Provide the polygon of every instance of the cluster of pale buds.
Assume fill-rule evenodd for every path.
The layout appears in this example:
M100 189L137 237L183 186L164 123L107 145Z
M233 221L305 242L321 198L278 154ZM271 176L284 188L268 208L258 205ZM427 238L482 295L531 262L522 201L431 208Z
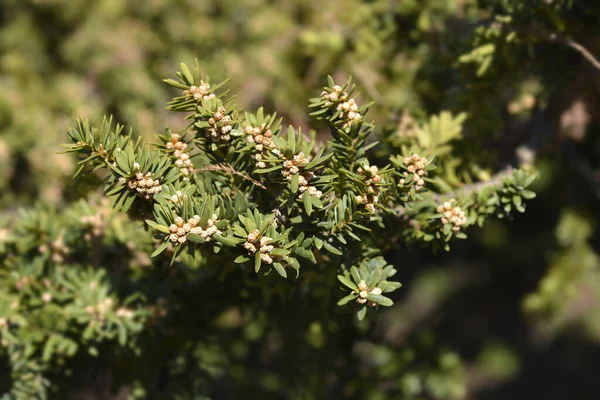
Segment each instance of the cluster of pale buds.
M298 166L300 164L306 163L310 161L310 157L305 156L303 152L301 152L293 156L291 160L286 159L283 164L282 174L288 181L292 179L292 176L297 174L301 171Z
M358 106L353 98L349 99L349 100L342 103L338 104L337 109L340 113L340 118L345 120L344 127L349 127L353 122L357 122L361 120L362 116L358 111Z
M9 234L9 230L7 229L0 229L0 243L4 241L8 238Z
M134 177L127 181L125 178L121 177L119 179L119 183L126 184L129 190L137 192L138 196L139 196L145 199L150 199L156 194L163 190L162 189L159 179L153 179L151 171L144 174L139 172L140 166L136 161L133 166L135 171L137 171Z
M274 148L275 146L272 140L272 131L268 129L265 123L264 123L257 127L249 125L245 128L245 134L246 132L248 142L255 143L255 149L256 151L255 158L257 161L257 168L263 168L267 165L262 161L264 153L269 150Z
M419 191L423 188L425 184L424 177L427 176L427 171L424 169L427 163L427 159L416 154L412 154L412 155L404 158L403 163L407 171L403 172L404 178L400 179L399 184L404 185L408 177L409 179L409 174L412 174L412 183L415 191Z
M341 120L345 121L343 125L345 127L349 127L354 122L360 121L362 117L358 110L358 106L354 99L349 97L348 93L343 91L342 87L338 85L335 85L332 92L322 91L321 96L326 102L326 106L331 107L335 107L336 110L340 112L339 116Z
M466 224L467 220L465 213L461 208L457 206L453 206L456 200L452 199L450 201L446 201L437 208L437 212L441 213L442 215L441 221L444 225L448 224L452 224L452 229L454 232L458 232L462 226Z
M152 173L148 171L145 175L138 171L135 176L135 177L127 181L127 185L128 189L132 191L136 191L139 196L145 199L150 199L156 194L160 192L162 188L158 179L152 179Z
M253 255L259 252L262 262L269 264L273 263L273 259L270 253L274 248L274 246L269 244L272 240L272 238L265 236L261 236L260 231L256 229L248 234L246 243L244 244L244 248L248 250L249 254Z
M232 129L232 125L230 125L231 120L231 116L227 114L227 110L223 107L219 107L208 120L210 127L206 131L206 136L210 139L216 141L230 141L230 134L229 134Z
M367 190L364 194L356 196L356 200L358 204L364 204L366 209L371 212L374 212L375 206L379 201L379 195L380 191L377 185L382 181L381 177L382 176L378 175L378 170L377 166L370 166L365 169L359 167L357 171L360 175L366 178L365 182L367 186ZM366 172L368 169L370 176L367 176Z
M180 217L175 218L175 223L170 225L169 229L171 233L169 238L174 245L186 243L188 233L199 235L207 242L210 241L213 234L221 234L222 232L216 228L216 223L218 220L217 215L213 214L204 228L198 225L201 218L197 215L195 215L186 222Z
M524 111L527 111L534 107L536 100L534 96L530 94L526 94L517 99L511 101L508 105L508 110L510 114L518 114Z
M65 245L63 241L62 236L61 236L47 244L42 244L38 247L38 251L43 254L43 253L50 252L50 256L53 263L62 263L66 255L70 254L69 248Z
M324 194L314 186L309 186L309 181L314 178L314 175L311 171L306 173L299 176L298 189L300 193L298 197L301 201L305 192L306 192L310 195L319 198Z
M367 306L374 306L375 303L367 300L368 294L381 295L383 290L377 287L376 287L371 290L368 287L365 280L361 280L358 285L358 289L357 289L359 296L356 301L361 304L364 304L368 302Z
M366 179L365 178L365 183L370 186L381 183L381 177L382 176L378 175L378 170L379 171L377 166L370 166L365 169L361 167L359 167L357 171L361 176L366 177L366 171L369 171L370 175L371 176Z
M105 298L104 300L95 305L89 305L85 307L85 312L95 319L103 320L107 312L112 309L113 304L113 300L110 298Z
M172 202L177 205L181 205L182 202L185 195L184 194L182 191L176 191L176 193L172 195L170 199L171 201Z
M402 115L399 123L397 132L398 136L408 138L413 138L417 136L419 128L416 122L410 113L406 109Z
M321 96L326 102L326 106L331 106L335 103L341 102L345 102L349 97L346 91L344 93L342 87L338 85L333 85L333 92L322 91Z
M356 196L356 200L358 204L364 204L366 209L371 212L375 212L375 206L379 201L378 194L362 194L364 195L360 195Z
M183 90L183 94L188 97L193 97L196 101L200 101L215 98L215 94L210 92L210 85L202 80L201 81L199 86L192 85L188 90Z
M124 307L119 307L116 312L116 316L120 318L132 319L134 316L134 311L128 308Z
M97 212L96 214L90 215L85 215L80 217L80 222L85 226L89 227L90 231L84 234L84 240L90 240L94 237L99 237L103 234L104 230L104 225L103 216L101 212Z
M194 166L190 159L189 154L185 151L188 146L185 142L181 141L181 138L179 134L174 134L174 132L171 136L171 141L166 143L165 146L167 150L174 150L172 155L176 158L175 163L184 177L187 177L193 173Z
M298 187L299 193L299 199L302 199L304 193L307 192L312 196L319 198L322 198L322 192L315 187L308 184L316 176L311 172L307 172L300 174L300 169L299 165L311 161L311 155L307 156L302 152L299 153L294 155L292 159L285 159L283 163L282 174L286 180L290 181L294 175L299 175ZM283 157L280 152L275 152L281 157Z

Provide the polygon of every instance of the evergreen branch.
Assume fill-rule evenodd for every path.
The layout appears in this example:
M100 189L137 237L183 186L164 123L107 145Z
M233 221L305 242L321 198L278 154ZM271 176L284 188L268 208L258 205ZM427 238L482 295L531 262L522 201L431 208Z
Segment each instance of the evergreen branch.
M260 188L267 191L271 192L272 191L256 180L249 176L249 175L236 170L229 164L218 164L216 165L211 165L201 168L195 170L194 172L198 173L207 171L214 172L227 172L241 177L244 179L249 181Z
M503 180L514 172L514 168L512 166L508 166L494 175L488 180L478 182L471 184L467 184L453 191L434 195L433 198L436 202L441 202L445 198L453 198L461 196L469 196L490 187L496 187L502 184Z

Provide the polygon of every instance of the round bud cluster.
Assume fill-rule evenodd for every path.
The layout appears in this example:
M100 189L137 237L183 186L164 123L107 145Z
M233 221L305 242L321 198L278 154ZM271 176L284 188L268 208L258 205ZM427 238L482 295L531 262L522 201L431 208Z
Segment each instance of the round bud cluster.
M202 80L201 81L199 86L192 85L188 90L183 90L183 94L187 97L193 97L196 101L200 101L215 98L215 94L210 92L210 85Z
M51 301L52 301L53 297L51 293L49 292L44 292L42 296L42 298L43 302L48 303Z
M134 317L134 313L132 310L125 307L120 307L116 312L116 316L120 318L124 318L131 319Z
M365 182L367 186L367 191L361 195L356 196L356 201L360 204L364 204L366 209L371 212L374 212L375 206L379 201L379 195L380 191L378 186L381 182L381 177L378 173L378 169L377 166L371 166L364 169L360 166L357 171L360 175L366 178Z
M42 244L38 247L38 251L43 254L44 253L49 252L51 257L51 261L55 263L60 263L64 262L65 257L70 253L69 248L65 245L61 236L47 244Z
M418 126L416 122L409 112L405 110L402 115L398 127L397 134L401 137L409 138L413 138L417 136L418 132Z
M349 98L348 93L343 91L342 87L336 84L331 92L325 91L321 92L321 96L326 102L326 107L335 108L335 110L340 112L339 118L344 121L343 127L349 127L354 122L360 121L362 117L358 110L358 106L353 98Z
M445 225L451 223L453 232L458 232L462 226L466 224L467 220L465 213L460 207L454 205L456 200L452 199L450 201L446 201L437 208L437 212L442 214L441 222Z
M361 118L361 114L357 112L358 106L353 98L348 100L348 101L341 103L337 106L337 110L341 112L339 117L345 120L344 127L348 127L354 122L358 122Z
M103 234L104 230L104 224L101 212L97 212L96 214L92 215L85 215L80 217L80 222L89 228L89 232L84 234L84 240L90 240L94 237L99 237Z
M273 257L270 253L274 248L274 246L269 244L272 240L272 238L265 236L261 236L260 231L256 229L248 234L246 244L245 242L244 246L248 251L250 255L254 255L259 251L262 262L270 265L273 261Z
M382 289L376 287L371 290L368 287L365 280L361 280L356 291L358 291L359 296L356 301L361 304L368 303L367 306L375 306L376 303L370 301L369 302L367 298L369 294L380 295L382 294Z
M298 197L301 201L305 192L306 192L310 195L319 198L323 196L322 192L315 187L309 185L309 181L316 176L311 172L307 172L299 176L299 184L298 189L300 193Z
M112 309L113 304L113 300L110 298L105 298L104 300L95 305L89 305L85 307L86 313L90 315L93 319L102 321L105 317L105 314Z
M156 194L163 190L162 189L159 179L152 179L152 173L148 172L144 174L141 172L137 172L134 177L127 181L123 178L118 179L120 183L126 183L129 190L137 192L138 196L139 196L145 199L150 199ZM140 167L139 163L134 163L134 169L139 171Z
M180 191L176 191L176 193L172 195L170 199L171 201L172 202L177 205L181 205L182 202L185 195Z
M519 114L522 112L531 110L534 107L536 100L534 96L530 94L526 94L516 100L512 101L508 104L508 110L510 114Z
M247 140L251 143L255 143L255 149L256 151L255 158L257 161L257 168L264 168L266 165L262 160L265 153L269 150L274 148L275 146L272 140L272 131L268 129L265 123L264 123L257 127L249 125L245 128L245 132L247 135Z
M304 193L307 192L311 195L318 198L322 198L322 192L315 187L308 184L316 176L311 172L305 172L301 174L299 165L310 161L311 157L309 156L305 156L302 151L294 156L291 160L286 159L283 163L282 175L284 176L286 180L291 181L293 176L299 174L298 189L300 193L298 199L302 199ZM281 153L277 153L282 157Z
M400 179L399 183L403 186L411 174L412 178L411 182L415 190L416 191L420 191L424 187L425 183L423 177L427 176L427 171L424 169L427 163L427 159L416 154L412 154L411 156L404 158L403 163L407 170L403 174L404 178Z
M305 156L303 152L301 152L293 156L292 160L284 159L283 165L282 174L288 181L292 179L292 176L297 174L301 171L298 166L300 164L306 163L310 161L310 157ZM279 153L282 158L283 156Z
M225 142L230 140L230 134L229 134L232 129L232 125L230 125L231 120L231 116L227 114L227 110L223 107L219 107L208 120L210 127L206 131L206 137L214 141L225 141Z
M189 154L185 151L188 146L185 142L181 141L181 138L179 134L171 134L171 141L166 143L165 146L167 150L173 150L173 155L176 159L175 164L184 177L187 177L193 173L194 166L190 159Z
M0 243L4 241L8 238L9 234L9 230L7 229L0 229Z
M200 235L206 242L210 241L213 234L221 234L222 232L216 228L216 223L218 220L217 215L213 214L204 228L198 226L200 220L200 216L196 215L189 219L186 223L183 218L179 217L175 218L175 223L170 225L169 229L171 233L169 237L170 241L175 245L182 244L187 242L187 234L190 233Z

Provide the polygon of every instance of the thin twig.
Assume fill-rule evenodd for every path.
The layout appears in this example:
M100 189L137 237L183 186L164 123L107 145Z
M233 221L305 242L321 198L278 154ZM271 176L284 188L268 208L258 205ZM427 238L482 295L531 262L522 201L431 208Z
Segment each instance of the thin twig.
M251 177L249 175L236 170L229 164L220 164L216 165L211 165L203 167L195 170L196 173L208 171L215 172L227 172L241 177L251 182L255 185L264 190L271 191L267 187Z
M557 33L553 33L548 36L548 40L558 42L568 46L576 50L586 59L597 69L600 70L600 61L597 60L593 54L582 45L572 40L561 37Z
M532 35L541 40L545 40L551 42L556 42L572 48L578 52L597 69L600 70L600 61L588 50L581 44L573 40L565 38L554 32L549 32L543 28L535 26L531 26L523 29L517 29L517 32ZM516 29L509 25L499 24L501 28Z
M514 171L512 166L508 166L494 175L488 180L471 184L467 184L451 192L435 194L432 197L433 201L437 203L441 203L446 199L455 198L463 196L469 196L479 191L489 187L496 187L502 184L502 181ZM402 217L406 215L406 208L399 204L392 208L393 212L396 217Z
M469 196L477 192L489 187L496 187L502 184L504 178L512 174L514 170L512 166L510 166L498 172L488 180L470 184L465 185L451 192L438 194L434 196L435 201L440 202L445 198L452 198L462 196Z

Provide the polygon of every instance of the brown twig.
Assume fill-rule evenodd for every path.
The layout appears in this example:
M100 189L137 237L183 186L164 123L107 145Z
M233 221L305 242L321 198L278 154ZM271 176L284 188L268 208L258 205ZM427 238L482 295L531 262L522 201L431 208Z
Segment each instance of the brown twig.
M580 44L572 40L564 38L555 33L551 33L548 37L548 41L561 43L574 49L577 51L597 69L600 70L600 61L587 49Z
M564 38L555 33L553 33L548 35L548 40L552 42L556 42L561 43L572 48L577 51L597 69L600 70L600 61L597 60L593 54L582 45L572 40Z
M229 164L220 164L216 165L211 165L200 168L195 170L196 173L208 171L215 172L227 172L241 177L251 182L255 185L264 190L270 191L266 186L249 176L249 175L236 170Z
M513 171L513 167L510 166L498 172L488 180L475 183L471 184L467 184L451 192L438 194L434 196L435 201L440 202L445 198L451 198L461 196L469 196L475 193L488 187L495 187L501 185L505 177L511 175Z
M434 194L432 198L434 202L441 203L446 199L454 198L462 196L469 196L479 191L489 187L496 187L502 184L502 181L514 171L512 166L508 166L494 175L489 180L477 182L472 184L467 184L453 191L445 193ZM406 208L399 204L392 208L392 209L396 217L404 217L406 214Z
M517 29L518 32L531 35L541 40L545 40L551 42L556 42L572 48L578 52L591 64L597 69L600 70L600 61L588 50L581 44L573 40L565 38L554 32L549 32L545 29L538 26L531 26L524 29ZM503 28L513 29L515 28L504 24L499 24L499 26Z

